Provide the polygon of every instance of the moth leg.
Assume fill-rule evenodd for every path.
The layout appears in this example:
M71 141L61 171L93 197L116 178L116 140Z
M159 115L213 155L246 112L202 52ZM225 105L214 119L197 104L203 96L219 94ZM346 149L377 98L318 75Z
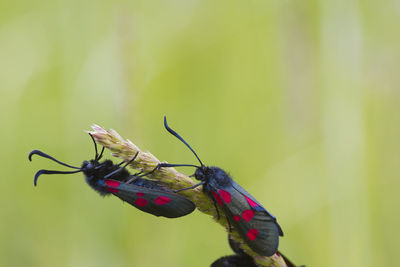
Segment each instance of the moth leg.
M153 173L157 170L161 169L163 167L183 167L181 166L198 167L193 165L187 164L175 164L163 163L159 163L154 169L146 173L141 175L142 176L146 176ZM180 189L178 190L174 190L175 193L186 190L195 188L199 186L204 184L205 182L203 181L199 183L189 187Z
M193 165L189 164L175 164L163 163L159 163L155 168L147 173L145 174L147 175L151 174L157 170L158 170L163 167L182 167L184 166L189 167L193 167L197 168L198 166Z
M148 171L148 172L141 175L140 176L140 177L147 176L154 173L156 171L163 167L172 167L169 165L174 165L172 164L164 163L160 163L150 171ZM176 166L175 164L174 166ZM141 171L140 173L142 173Z
M213 201L213 203L217 213L217 220L221 219L220 218L220 216L218 208L216 204L216 199L215 201L214 197L211 197L211 198Z
M195 188L199 186L204 184L206 182L204 181L203 181L199 183L189 187L176 190L174 190L175 193L186 190Z
M125 184L129 184L133 182L135 180L139 178L141 173L143 172L141 171L133 175L132 176L130 179L125 182Z
M232 227L229 219L228 216L225 215L226 219L228 223L229 231L229 233L232 232Z
M163 163L160 163L150 171L142 175L142 176L146 176L151 174L155 172L155 171L160 169L161 168Z
M133 158L127 162L126 163L125 165L120 168L119 168L116 170L104 176L104 179L106 179L120 172L124 169L131 163L135 160L139 152L137 152ZM119 163L118 167L120 165Z
M163 163L159 163L156 168L161 169L159 168L166 167L192 167L199 168L198 166L190 164L175 164Z

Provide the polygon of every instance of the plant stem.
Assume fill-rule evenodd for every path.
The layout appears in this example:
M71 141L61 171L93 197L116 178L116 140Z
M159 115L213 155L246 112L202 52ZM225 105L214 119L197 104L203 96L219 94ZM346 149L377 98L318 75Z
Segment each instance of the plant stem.
M138 157L130 165L133 169L144 172L150 172L161 162L149 152L144 152L129 140L125 140L114 130L107 130L97 125L92 125L93 131L90 131L96 142L111 150L113 156L120 158L127 162L139 151ZM221 218L218 220L216 209L211 199L202 191L200 187L179 192L179 194L186 197L192 201L200 212L212 216L215 221L223 226L228 233L229 227L226 218L221 209L219 212ZM149 179L158 180L170 189L175 190L186 188L196 184L193 180L186 175L178 172L173 168L162 168L148 175ZM253 257L255 261L259 266L272 267L287 267L282 257L278 254L268 257L259 255L250 249L234 228L229 235L231 235L234 241L241 244L241 248L248 254Z

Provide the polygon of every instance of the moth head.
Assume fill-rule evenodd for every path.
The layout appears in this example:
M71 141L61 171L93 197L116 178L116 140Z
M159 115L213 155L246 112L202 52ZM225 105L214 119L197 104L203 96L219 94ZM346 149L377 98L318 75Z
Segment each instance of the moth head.
M104 146L100 154L98 154L97 146L95 141L92 135L90 134L89 134L91 137L94 143L95 149L95 158L92 160L88 161L84 161L81 167L76 167L60 161L49 155L39 150L33 150L29 153L28 158L31 162L32 161L32 157L33 155L37 155L42 157L47 158L59 164L75 170L73 171L65 171L49 170L45 170L43 169L38 171L35 175L34 179L34 183L35 187L37 185L37 181L40 175L45 174L70 174L74 173L83 172L86 174L88 172L94 171L99 164L99 160L100 160L102 156L104 151Z
M194 174L194 176L197 180L202 181L208 182L210 173L210 168L203 165L203 166L196 168L196 170Z

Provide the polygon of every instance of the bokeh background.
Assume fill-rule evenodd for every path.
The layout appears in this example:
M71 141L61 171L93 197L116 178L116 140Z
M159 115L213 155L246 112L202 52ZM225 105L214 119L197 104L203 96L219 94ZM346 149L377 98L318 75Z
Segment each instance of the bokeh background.
M309 266L396 266L399 246L400 101L400 35L398 29L400 18L400 2L395 0L377 1L182 1L34 1L19 0L0 2L0 108L1 130L0 259L1 266L206 266L219 257L231 253L223 229L199 211L181 219L169 220L145 214L115 198L102 198L86 185L81 174L42 176L37 188L33 188L33 175L39 168L64 169L55 163L37 157L31 164L26 156L31 149L41 149L74 166L93 156L93 145L85 132L94 123L114 129L144 150L150 151L161 160L178 163L196 163L195 158L186 148L162 128L162 116L167 115L171 126L181 133L196 150L205 163L219 166L227 170L271 212L276 215L286 234L281 240L280 250L297 263Z

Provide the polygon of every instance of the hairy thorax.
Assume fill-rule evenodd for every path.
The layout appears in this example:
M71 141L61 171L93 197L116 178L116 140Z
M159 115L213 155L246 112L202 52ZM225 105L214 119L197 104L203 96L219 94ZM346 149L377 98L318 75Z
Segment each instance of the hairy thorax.
M210 167L205 167L199 168L196 170L195 175L196 179L202 181L206 182L206 187L225 187L230 185L232 180L230 176L223 170L218 167L212 166Z

